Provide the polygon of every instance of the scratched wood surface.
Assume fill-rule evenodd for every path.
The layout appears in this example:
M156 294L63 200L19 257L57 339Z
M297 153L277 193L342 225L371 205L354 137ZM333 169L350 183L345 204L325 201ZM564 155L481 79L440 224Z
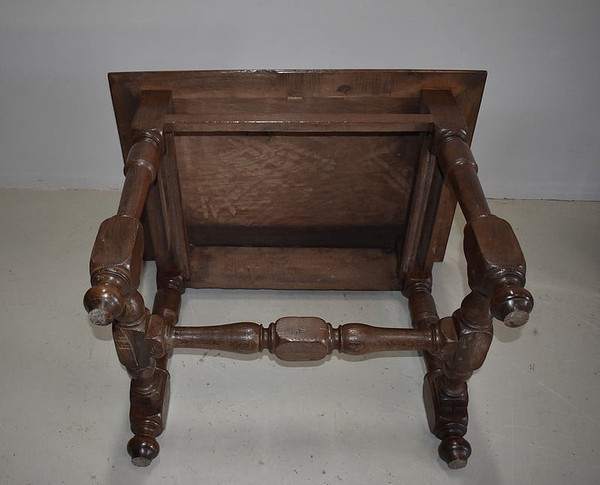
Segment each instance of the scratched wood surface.
M418 160L419 136L406 137L390 136L340 136L224 135L209 136L175 137L184 216L191 244L201 245L206 243L226 245L242 244L236 231L230 230L231 226L247 228L253 234L252 241L246 240L245 244L268 246L288 239L286 233L294 234L295 241L287 241L294 246L343 246L350 243L348 236L361 237L360 229L373 229L372 241L368 234L363 234L361 244L368 247L393 247L397 236L403 233L414 170Z
M154 213L163 215L164 241L158 238L154 253L164 274L184 274L187 286L388 289L399 288L394 259L401 259L408 243L413 260L424 266L442 257L456 201L451 190L440 190L439 177L434 178L428 201L423 243L406 238L419 161L422 132L431 133L434 120L422 101L423 91L445 89L452 93L468 128L468 142L472 136L486 75L483 71L349 70L314 71L216 71L112 73L109 78L121 144L126 158L136 126L140 124L139 106L161 99L165 108L142 118L165 135L166 143ZM246 278L229 271L233 265L253 269ZM347 268L351 266L360 277L354 278ZM430 248L426 240L440 243ZM303 262L295 271L295 262ZM149 224L160 218L150 217Z
M396 259L394 253L379 249L333 248L257 247L207 246L209 247L193 247L190 251L191 278L186 282L186 286L197 288L231 288L317 290L399 290L402 285L396 274Z

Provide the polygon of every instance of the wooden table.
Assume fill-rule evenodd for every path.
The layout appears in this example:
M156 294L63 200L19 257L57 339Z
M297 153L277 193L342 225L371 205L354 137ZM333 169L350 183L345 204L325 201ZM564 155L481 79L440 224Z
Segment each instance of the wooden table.
M134 465L147 466L160 452L156 438L165 427L169 380L167 362L173 348L186 347L249 353L268 350L284 361L319 360L334 351L356 354L395 350L421 350L427 367L423 392L430 429L441 441L439 455L452 469L465 466L472 449L464 437L467 430L467 380L483 363L492 339L492 316L513 327L526 323L534 301L525 288L525 260L509 223L491 214L477 177L477 168L470 146L487 73L478 71L331 70L327 71L218 71L111 73L109 78L126 173L118 213L101 224L90 261L91 285L83 301L93 323L112 326L118 358L131 375L131 428L135 436L127 443ZM318 317L284 317L265 327L251 321L213 326L176 326L185 287L344 290L400 290L408 299L413 328L386 328L351 322L335 327ZM439 318L431 293L431 273L434 262L442 261L457 201L466 217L464 245L471 291L451 317ZM152 312L147 310L138 289L143 258L157 261L157 290Z

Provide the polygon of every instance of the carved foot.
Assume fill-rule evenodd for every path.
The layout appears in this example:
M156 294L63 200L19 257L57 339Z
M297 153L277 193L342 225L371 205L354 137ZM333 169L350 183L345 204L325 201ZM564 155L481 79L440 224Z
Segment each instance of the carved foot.
M154 437L145 435L136 435L130 439L127 445L127 450L132 459L132 464L139 467L144 467L149 466L152 460L158 456L160 448L158 442Z
M149 387L142 388L138 380L132 380L130 396L131 405L130 410L131 431L136 435L128 442L127 449L134 465L144 467L149 465L153 459L157 457L160 449L156 437L160 435L165 428L169 397L169 373L164 369L156 368Z
M446 462L449 468L454 469L464 468L467 464L467 461L471 454L471 446L467 440L460 436L453 436L443 439L438 449L438 453L441 459Z
M452 469L464 468L471 453L471 445L463 438L467 431L468 416L467 412L468 398L466 383L461 383L459 387L460 391L454 394L448 393L440 384L445 378L443 370L437 370L426 374L424 382L424 399L428 422L431 432L442 441L438 449L439 456Z

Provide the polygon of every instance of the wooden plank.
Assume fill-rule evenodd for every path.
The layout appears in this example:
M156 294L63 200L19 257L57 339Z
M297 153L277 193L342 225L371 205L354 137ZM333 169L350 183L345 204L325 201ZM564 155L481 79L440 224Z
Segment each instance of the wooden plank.
M236 96L237 97L254 98L299 96L310 97L369 96L419 97L421 89L451 89L455 97L466 91L476 91L480 84L485 81L485 72L481 71L382 70L288 70L255 70L251 71L188 71L132 72L111 73L109 77L113 82L126 85L134 93L143 90L171 90L177 93L177 97L199 97L212 98Z
M435 176L434 185L432 191L428 216L429 227L424 227L425 234L423 238L428 237L430 242L428 248L420 254L419 259L422 263L427 271L431 271L434 262L439 262L443 261L457 204L456 196L448 180L442 178L441 172L438 167Z
M413 176L420 152L420 138L418 134L398 136L394 135L322 135L316 136L296 135L233 134L186 137L175 137L184 218L188 227L196 231L213 225L247 227L279 227L283 229L297 227L361 227L402 226L406 219ZM228 245L240 245L233 241Z
M408 225L400 258L399 273L402 276L421 270L418 266L417 261L417 254L421 245L429 246L429 240L424 240L423 227L425 222L427 203L428 201L435 169L435 162L430 152L431 136L422 136L421 154L418 167L416 172L411 201L411 205L410 214L408 218Z
M400 290L400 285L396 273L396 257L394 252L375 249L290 248L258 247L191 247L190 254L191 279L186 282L186 286L196 288L237 288L260 289L322 290Z
M176 134L191 134L211 132L321 132L347 132L368 133L387 132L396 133L430 131L433 127L433 117L428 114L343 114L281 113L268 115L258 114L244 116L240 114L215 114L207 115L185 114L174 114L165 116L164 131Z
M200 246L280 246L303 247L379 248L392 250L397 246L402 247L405 228L402 224L392 224L376 226L369 226L353 225L332 227L316 226L265 226L226 224L201 224L187 227L187 235L192 244Z
M314 70L310 71L200 71L132 72L109 73L109 80L124 159L129 147L131 124L142 91L172 91L177 114L186 102L193 103L200 100L233 99L264 99L268 98L293 99L349 99L366 98L378 103L383 99L411 100L401 112L417 112L421 91L428 89L449 89L456 99L468 126L469 136L472 136L487 73L480 71L377 70ZM380 112L389 113L389 109L385 108ZM187 99L192 101L175 101Z
M446 90L452 94L465 121L468 138L472 136L486 75L481 71L347 70L310 70L306 71L209 71L112 73L109 78L124 157L129 147L133 125L138 129L162 129L161 116L134 117L142 98L161 98L166 91L171 93L168 111L179 135L197 130L198 119L205 136L173 136L173 143L182 162L177 174L181 182L182 211L186 227L201 240L205 230L216 227L212 242L227 243L229 236L219 239L222 235L235 234L235 227L251 229L244 234L258 243L344 246L354 244L368 244L378 239L383 247L389 248L392 237L401 245L408 217L408 202L414 178L419 144L413 141L418 134L402 130L430 131L431 127L430 113L421 109L421 92ZM431 189L442 193L431 194L426 220L437 217L435 227L428 223L422 229L432 235L432 244L427 255L419 248L416 260L428 264L442 255L455 203L452 190L440 183ZM161 195L165 201L178 196L178 187L166 188ZM280 242L272 240L273 230L280 230ZM385 137L386 130L400 133ZM336 233L333 243L325 239ZM333 228L331 234L319 228Z
M181 275L185 278L189 277L188 245L183 216L179 178L177 167L177 155L173 135L165 134L165 141L167 149L159 175L160 198L166 238L166 247L168 255L169 268L165 268L167 275Z
M322 114L340 113L385 114L418 113L419 109L419 100L414 98L408 98L360 96L347 96L341 93L335 97L290 96L284 97L250 98L231 97L221 98L187 97L182 96L173 98L174 113L207 115L218 114L255 114L302 113Z
M155 260L158 268L161 270L169 266L168 257L165 228L161 207L159 187L158 183L155 183L150 186L146 200L144 214L142 221L145 237L144 259L149 260ZM161 169L159 165L159 178Z

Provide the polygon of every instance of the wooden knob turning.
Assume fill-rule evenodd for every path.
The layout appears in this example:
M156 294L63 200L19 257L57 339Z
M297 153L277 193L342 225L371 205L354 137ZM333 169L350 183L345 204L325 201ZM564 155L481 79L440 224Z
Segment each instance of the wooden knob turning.
M158 442L154 437L146 435L137 435L130 439L127 445L127 450L132 460L132 465L139 467L145 467L149 466L153 459L158 456L160 448Z
M102 326L110 324L121 315L124 310L124 297L116 286L103 284L105 285L96 285L90 288L86 293L84 297L84 306L92 323Z
M518 327L524 325L529 320L529 314L533 308L533 298L529 291L520 286L507 285L499 287L493 294L491 301L491 310L495 318L502 320L507 327Z
M440 458L445 461L450 469L459 469L464 467L467 465L467 461L471 454L471 447L467 440L466 440L461 436L450 436L443 439L439 446L438 451Z

